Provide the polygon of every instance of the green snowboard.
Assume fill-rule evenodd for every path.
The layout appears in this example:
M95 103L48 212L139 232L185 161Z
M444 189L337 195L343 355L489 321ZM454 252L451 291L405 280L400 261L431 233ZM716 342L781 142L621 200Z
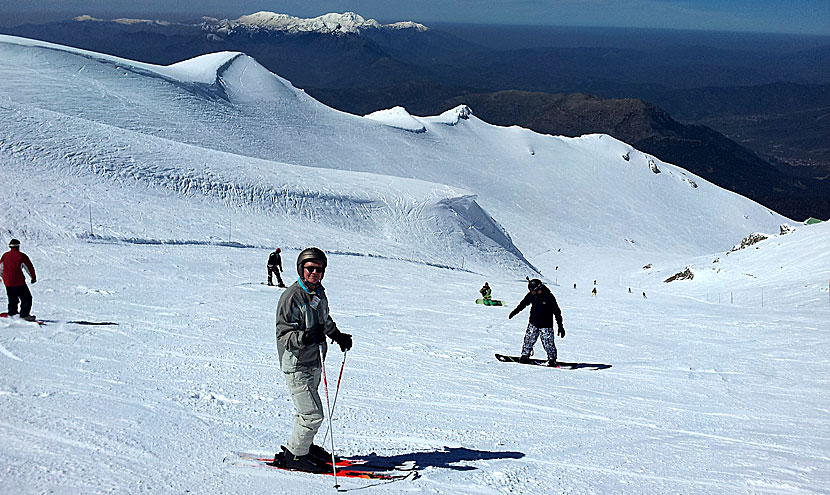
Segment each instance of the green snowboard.
M476 299L476 304L480 304L490 306L504 306L505 302L501 300L496 300L492 299L488 301L486 301L483 299Z

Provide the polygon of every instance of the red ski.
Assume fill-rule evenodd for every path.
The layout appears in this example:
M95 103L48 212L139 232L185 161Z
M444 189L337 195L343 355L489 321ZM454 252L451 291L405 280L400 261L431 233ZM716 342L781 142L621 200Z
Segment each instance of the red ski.
M46 323L42 320L32 319L30 320L26 319L22 319L22 321L32 322L36 323L40 325L44 325ZM10 317L7 312L2 312L4 313L0 313L0 317L5 318L10 318Z
M338 477L383 480L397 480L414 479L418 477L418 472L415 468L414 462L393 466L381 466L371 465L359 459L343 458L336 463ZM274 464L274 456L241 452L236 452L224 458L223 462L232 466L274 469L284 471L293 471L285 467ZM333 477L333 470L325 473L307 473L311 474L321 474Z

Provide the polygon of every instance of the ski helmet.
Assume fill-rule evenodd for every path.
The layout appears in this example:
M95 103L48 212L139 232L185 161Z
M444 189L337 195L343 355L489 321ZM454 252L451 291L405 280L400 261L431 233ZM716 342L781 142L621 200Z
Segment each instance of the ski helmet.
M543 284L539 279L534 278L528 281L528 290L531 291L539 289Z
M12 248L19 248L20 246L20 241L17 239L11 239L9 243L9 247Z
M318 248L314 247L310 247L300 252L297 259L297 267L298 275L302 278L304 265L309 261L316 261L322 264L324 271L327 266L327 258L324 252Z
M276 249L277 254L278 253L282 252L281 251L281 250L278 246Z

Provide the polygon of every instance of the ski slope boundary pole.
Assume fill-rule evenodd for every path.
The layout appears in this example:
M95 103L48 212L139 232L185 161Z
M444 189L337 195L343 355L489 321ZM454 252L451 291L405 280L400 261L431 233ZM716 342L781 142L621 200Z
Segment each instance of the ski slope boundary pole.
M329 430L332 430L332 416L331 418L332 408L329 401L329 397L326 374L325 367L325 357L323 351L323 343L318 348L321 360L322 370L322 375L328 413L328 418ZM331 445L332 465L334 481L334 488L339 490L340 486L337 481L337 469L335 459L335 452L333 436L333 430L331 433Z

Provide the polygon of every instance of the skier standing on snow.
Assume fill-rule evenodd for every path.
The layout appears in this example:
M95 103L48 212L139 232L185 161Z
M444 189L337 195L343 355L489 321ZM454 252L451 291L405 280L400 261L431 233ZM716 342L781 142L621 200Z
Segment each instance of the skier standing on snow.
M278 453L276 459L284 454L285 466L290 469L320 473L330 471L331 454L321 447L313 444L313 440L323 421L323 406L318 390L321 379L322 363L327 350L326 337L333 339L345 354L352 346L351 335L341 332L330 316L327 297L321 284L327 264L327 257L322 250L312 247L301 251L297 260L298 280L284 291L279 300L276 315L276 334L280 368L283 373L295 407L295 420L292 434L282 453Z
M25 280L24 269L28 272L33 285L37 280L34 267L28 256L20 251L20 241L16 239L11 239L8 252L4 253L0 259L0 271L6 290L8 298L8 316L18 315L18 306L20 302L20 317L33 322L35 318L30 314L32 303L32 297Z
M539 279L528 280L528 293L509 315L511 319L526 307L531 304L529 321L525 335L521 354L519 362L528 363L534 346L540 335L548 357L548 366L557 366L557 351L554 340L553 321L555 316L559 337L565 338L565 332L562 321L561 311L553 294Z
M273 286L272 279L272 274L275 274L278 282L278 287L286 287L281 277L280 272L283 270L280 252L282 251L279 247L274 252L270 253L267 266L268 270L267 285Z
M487 282L485 282L483 287L480 289L480 293L482 296L484 305L491 305L492 301L491 289Z

